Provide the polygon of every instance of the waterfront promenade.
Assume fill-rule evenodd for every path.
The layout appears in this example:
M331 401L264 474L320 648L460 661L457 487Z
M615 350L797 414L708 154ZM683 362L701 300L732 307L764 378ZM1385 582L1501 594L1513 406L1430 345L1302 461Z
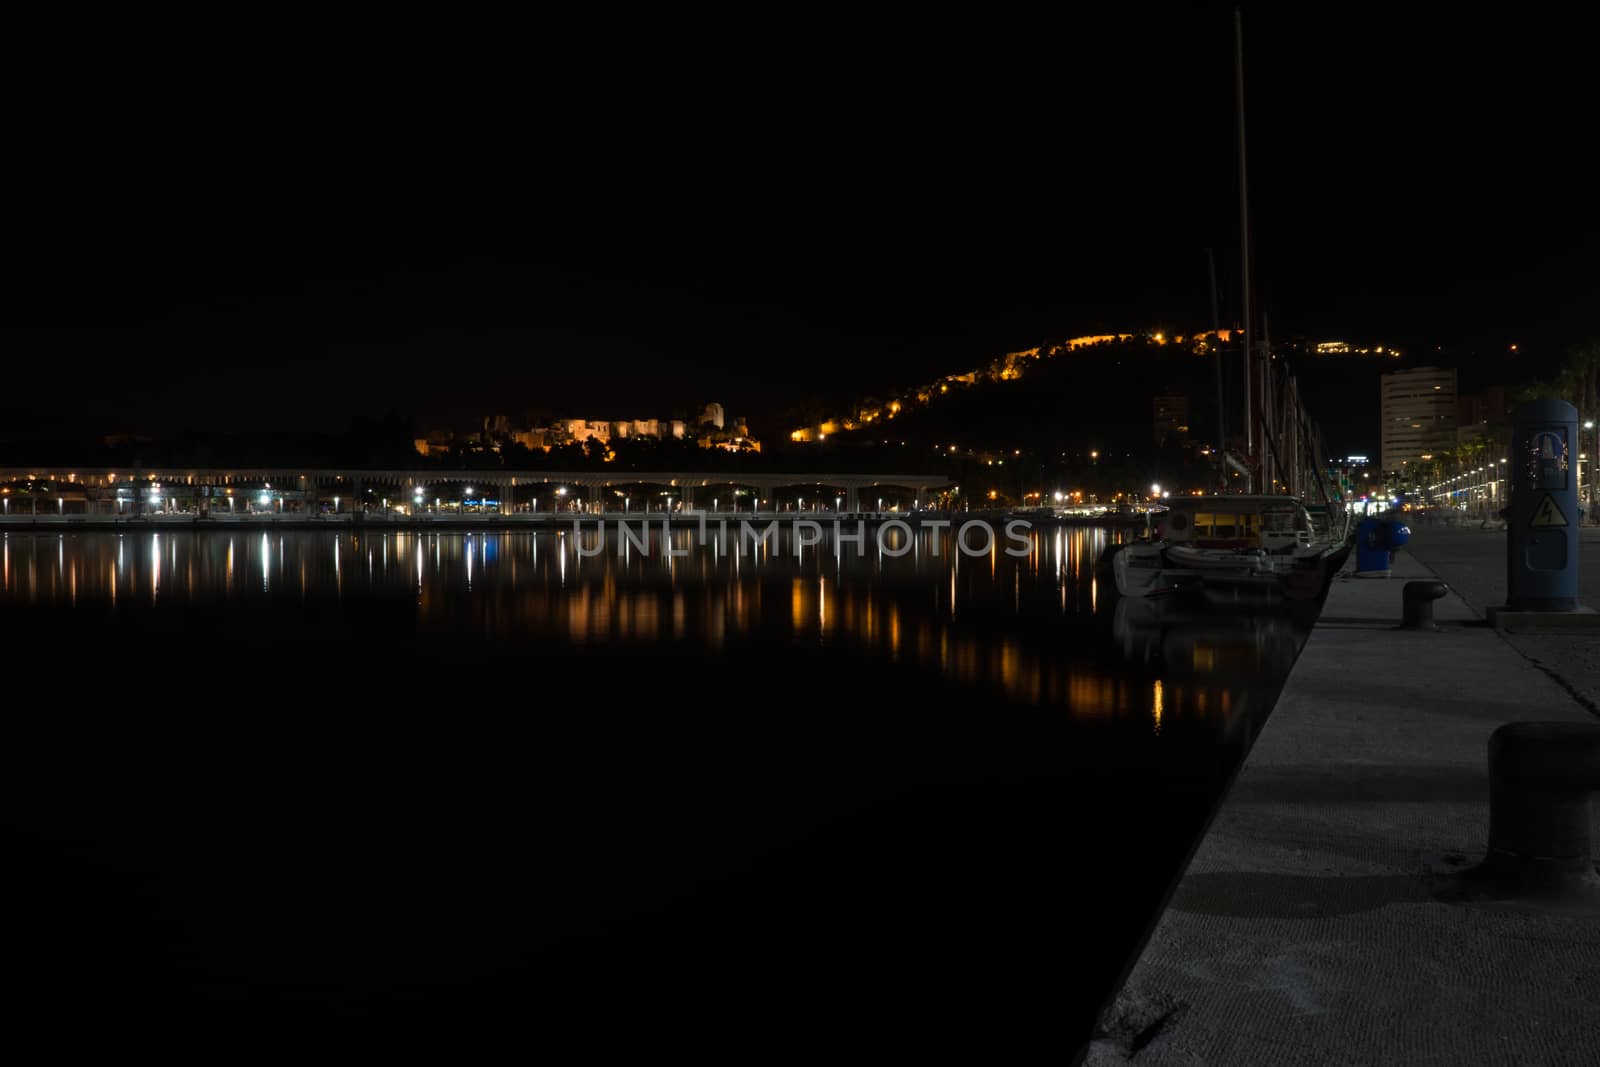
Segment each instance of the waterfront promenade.
M1391 580L1337 578L1322 614L1266 724L1103 1023L1101 1037L1080 1052L1089 1064L1571 1064L1600 1062L1600 915L1439 902L1435 874L1483 857L1488 834L1487 738L1500 723L1530 719L1593 722L1600 631L1587 635L1503 635L1484 625L1483 612L1504 599L1504 532L1423 528L1399 557ZM1436 604L1437 634L1398 630L1403 582L1436 574L1456 590ZM1600 605L1600 530L1582 532L1583 602Z

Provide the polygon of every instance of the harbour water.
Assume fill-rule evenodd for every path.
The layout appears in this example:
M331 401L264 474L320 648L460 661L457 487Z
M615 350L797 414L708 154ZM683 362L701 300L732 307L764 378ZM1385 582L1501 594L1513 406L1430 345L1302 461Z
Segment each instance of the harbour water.
M1131 957L1294 661L1310 619L1198 613L1118 601L1093 564L1122 531L1039 527L1025 556L960 554L948 533L923 533L886 554L873 541L799 546L789 530L760 547L684 529L596 548L597 533L407 531L5 532L0 550L0 612L10 668L3 778L18 931L12 955L40 1012L86 1003L107 1011L193 1003L247 1010L269 1002L387 1017L422 1005L444 1016L487 1013L565 1029L602 1016L720 1038L748 1030L820 1041L861 1033L899 1047L1076 1048Z

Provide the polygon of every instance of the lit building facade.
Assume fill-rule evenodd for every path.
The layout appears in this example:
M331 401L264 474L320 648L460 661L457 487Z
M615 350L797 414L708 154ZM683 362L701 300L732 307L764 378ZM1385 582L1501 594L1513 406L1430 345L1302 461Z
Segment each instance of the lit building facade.
M1384 473L1409 473L1419 465L1453 449L1456 445L1457 411L1457 371L1452 368L1420 367L1416 369L1381 375L1381 466Z

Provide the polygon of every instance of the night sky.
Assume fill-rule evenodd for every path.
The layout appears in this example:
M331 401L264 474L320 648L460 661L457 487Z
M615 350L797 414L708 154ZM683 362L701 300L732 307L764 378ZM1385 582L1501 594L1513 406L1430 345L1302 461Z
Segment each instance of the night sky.
M1099 329L1192 329L1210 322L1205 249L1216 248L1226 319L1236 314L1238 235L1230 7L1205 3L1061 28L1023 20L952 24L740 23L737 51L710 43L705 25L551 28L512 38L487 25L394 49L386 38L307 60L258 40L210 50L48 49L13 73L4 241L7 434L339 428L393 408L429 426L501 412L608 417L667 415L717 399L731 412L772 419L805 397L836 400L967 368L1000 351ZM1436 345L1524 376L1500 354L1514 340L1534 359L1597 331L1595 111L1577 24L1422 20L1329 8L1321 18L1246 9L1251 184L1259 289L1275 333Z

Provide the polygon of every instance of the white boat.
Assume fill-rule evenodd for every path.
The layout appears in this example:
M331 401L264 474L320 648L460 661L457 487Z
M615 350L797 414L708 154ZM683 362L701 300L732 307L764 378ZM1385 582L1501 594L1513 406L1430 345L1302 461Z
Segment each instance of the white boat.
M1151 542L1133 543L1119 550L1112 560L1118 593L1127 597L1157 597L1185 591L1202 591L1209 599L1232 600L1251 596L1309 600L1321 594L1330 571L1348 550L1344 541L1315 531L1309 511L1296 498L1273 495L1226 495L1171 499Z

